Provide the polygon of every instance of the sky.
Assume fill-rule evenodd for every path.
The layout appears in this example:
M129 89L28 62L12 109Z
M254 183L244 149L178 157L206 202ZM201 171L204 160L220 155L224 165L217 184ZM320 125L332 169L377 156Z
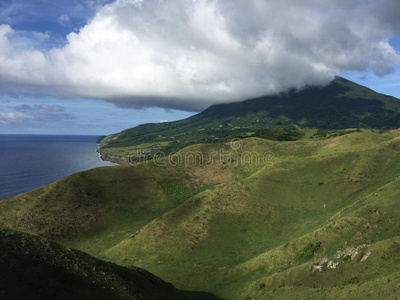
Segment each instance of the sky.
M394 0L280 0L173 0L0 0L0 134L91 134L100 135L113 133L148 122L164 122L185 118L214 104L245 100L249 98L280 93L292 88L301 89L309 85L326 85L336 76L340 75L382 93L400 97L400 20L398 16L400 1Z

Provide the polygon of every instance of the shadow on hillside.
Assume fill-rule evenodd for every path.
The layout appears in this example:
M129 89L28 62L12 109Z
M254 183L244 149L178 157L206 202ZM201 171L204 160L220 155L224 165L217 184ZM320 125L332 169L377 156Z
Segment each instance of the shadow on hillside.
M195 291L184 291L180 290L183 292L187 295L188 295L190 300L222 300L224 299L220 298L213 294L212 293Z

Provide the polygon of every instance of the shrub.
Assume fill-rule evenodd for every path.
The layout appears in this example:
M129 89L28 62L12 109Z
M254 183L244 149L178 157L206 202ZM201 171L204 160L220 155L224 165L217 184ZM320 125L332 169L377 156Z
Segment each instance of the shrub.
M319 249L322 243L321 242L317 242L314 244L315 243L310 243L305 246L301 251L297 253L296 257L298 261L306 261L312 258L317 250Z

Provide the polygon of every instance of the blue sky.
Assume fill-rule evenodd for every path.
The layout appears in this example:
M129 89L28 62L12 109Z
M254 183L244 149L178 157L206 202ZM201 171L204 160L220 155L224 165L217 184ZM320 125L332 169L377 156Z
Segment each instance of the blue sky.
M55 40L65 40L66 35L73 31L77 31L82 27L95 15L96 5L111 3L112 0L97 1L95 0L90 1L80 0L17 0L0 0L0 22L11 25L15 30L45 32L50 33Z
M156 65L137 60L130 62L139 68L144 76L151 70L158 70L137 90L130 90L132 83L126 83L126 77L122 77L123 84L114 81L115 74L103 80L111 86L93 85L81 86L74 83L69 86L61 81L51 84L47 83L37 91L38 83L34 81L37 72L28 73L29 80L22 77L15 81L15 75L0 75L0 134L89 134L100 135L114 133L143 123L171 121L187 117L213 103L229 102L230 97L236 101L258 95L269 82L275 82L274 89L279 92L290 86L300 87L313 82L319 83L331 76L331 72L322 73L302 72L302 68L306 68L303 57L291 58L292 53L284 53L280 58L274 51L277 63L255 68L254 60L242 65L232 53L233 60L227 61L225 57L229 51L220 53L225 38L218 31L211 41L201 35L193 38L193 45L183 58L166 64L180 70L183 60L186 66L176 81L168 72L160 82L157 76L165 70ZM98 59L103 65L113 52L117 53L109 67L121 63L120 69L116 68L117 75L126 71L122 56L132 52L146 60L146 53L156 47L160 53L177 53L178 57L184 51L176 45L183 43L180 39L184 36L189 39L210 24L207 34L220 23L209 24L211 19L202 15L205 21L197 27L191 23L187 26L191 31L183 31L181 24L175 24L181 16L174 15L184 3L170 2L168 7L158 7L153 0L147 0L148 6L142 5L139 10L136 4L113 5L113 0L0 0L0 25L5 24L14 31L5 34L7 41L21 56L13 59L22 65L21 70L30 69L29 61L36 59L38 51L43 53L69 45L84 45L78 51L93 51L92 45L86 46L87 35L101 39L107 36L107 30L115 30L114 26L104 27L102 21L115 17L118 31L110 31L108 38L112 40L116 35L122 41L127 35L118 35L126 28L140 38L141 30L137 24L146 24L146 35L153 38L144 48L128 48L120 52L122 61L118 61L119 46ZM375 34L353 43L360 53L365 49L365 56L348 68L338 63L332 69L351 69L351 71L341 71L340 75L382 93L400 97L400 67L392 62L397 60L394 53L385 53L373 64L368 65L379 44ZM229 33L240 43L247 46L248 39L260 24L247 22L257 22L255 12L241 5L229 6L232 2L221 0L221 4ZM390 34L390 45L400 54L400 38ZM289 58L302 79L294 78L292 70L286 71L285 63ZM96 15L100 16L97 23L87 27L87 33L80 32ZM72 59L72 64L76 59L68 48L61 61ZM156 78L157 87L161 85L160 91L150 91L152 76ZM388 17L376 15L378 22L382 22L382 28L387 28ZM66 69L45 78L51 82L51 76L61 77L71 71ZM98 84L103 78L96 78L92 60L90 64L94 83ZM277 78L287 78L288 86L278 84ZM310 65L330 64L323 61L311 61ZM317 40L306 42L314 47L320 47ZM331 29L321 23L321 31L326 30L332 35ZM342 46L344 53L349 53L346 40ZM154 58L151 62L165 60L165 55ZM151 24L155 20L163 20L163 25ZM298 37L292 37L294 46L299 44ZM276 77L267 72L284 72ZM242 12L251 16L240 20ZM277 44L277 54L285 48ZM242 22L242 28L237 28L238 20ZM29 51L30 58L26 59L25 50ZM356 59L348 57L348 65ZM201 51L193 52L200 47L205 47ZM190 80L190 85L180 88ZM235 14L234 9L240 10L240 14ZM287 15L285 20L296 17ZM337 27L344 22L337 20ZM171 94L160 97L166 91ZM254 33L254 40L260 34ZM120 42L114 39L110 44ZM242 73L238 79L237 70ZM82 68L82 73L86 74L86 69ZM387 72L392 65L393 71ZM74 74L80 73L79 67ZM198 100L193 94L200 95ZM132 79L138 74L132 73ZM202 10L202 14L210 13ZM104 9L109 4L110 9ZM260 61L266 60L260 56ZM243 57L243 62L249 58ZM272 90L265 89L266 93ZM194 61L189 60L195 56Z

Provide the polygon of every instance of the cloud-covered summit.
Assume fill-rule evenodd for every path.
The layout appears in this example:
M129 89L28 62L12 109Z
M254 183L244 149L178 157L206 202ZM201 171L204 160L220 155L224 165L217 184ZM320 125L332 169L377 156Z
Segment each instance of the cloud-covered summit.
M8 95L35 95L65 98L74 97L106 100L124 107L138 107L155 106L188 110L200 110L211 104L238 100L286 91L290 88L300 89L307 85L322 85L328 83L334 76L346 71L371 71L379 75L384 75L392 71L393 66L400 62L399 56L389 43L389 39L399 34L400 22L396 14L400 9L400 2L396 0L306 0L302 1L286 0L277 1L253 0L246 1L236 0L117 0L116 2L99 7L96 16L77 33L69 33L65 47L42 50L33 39L24 44L16 37L19 33L6 24L0 25L0 93Z

